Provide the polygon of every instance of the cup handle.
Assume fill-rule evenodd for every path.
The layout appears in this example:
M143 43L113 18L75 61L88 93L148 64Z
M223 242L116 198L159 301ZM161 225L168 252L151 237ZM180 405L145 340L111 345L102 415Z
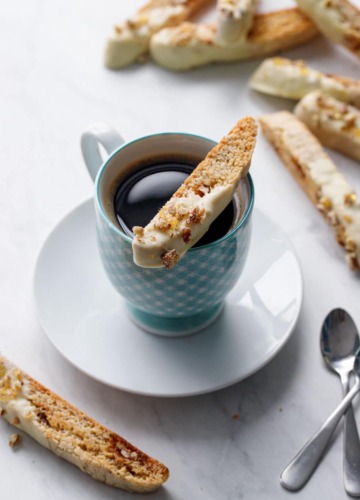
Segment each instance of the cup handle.
M110 126L104 123L97 123L92 126L81 135L81 148L83 157L88 171L93 181L94 181L100 168L104 161L99 146L101 145L109 155L125 142L124 140L118 132Z

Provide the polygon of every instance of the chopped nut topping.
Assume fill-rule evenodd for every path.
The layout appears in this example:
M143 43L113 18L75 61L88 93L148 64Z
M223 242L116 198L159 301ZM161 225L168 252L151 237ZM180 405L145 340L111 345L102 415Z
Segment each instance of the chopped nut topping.
M13 448L14 447L18 445L21 441L21 436L19 434L13 433L15 434L11 434L9 438L9 446Z
M191 238L191 229L189 228L184 228L182 232L182 238L185 243L189 243L189 242Z
M211 189L211 187L207 185L203 184L196 188L195 193L196 194L201 197L205 196L206 194L210 193Z
M353 222L353 218L350 216L346 214L343 217L344 221L348 222L346 223L351 223Z
M144 228L140 226L134 226L132 230L135 235L139 236L143 236L144 232Z
M170 222L165 220L166 219L161 218L157 220L155 224L154 222L154 228L159 230L164 231L170 228L171 226Z
M161 255L161 260L166 268L170 270L171 269L173 268L178 261L180 257L179 253L174 249L173 249Z
M186 222L189 224L192 223L197 224L201 223L203 217L205 213L205 211L202 207L202 209L199 209L199 207L194 207L192 211L190 213L188 218Z
M326 211L330 211L332 208L332 203L330 199L326 197L323 197L320 201L320 202L322 206Z
M354 241L352 239L348 238L345 242L345 248L347 251L354 252L356 251L356 245Z
M355 193L349 193L344 196L344 201L345 205L351 206L355 204L357 200L357 197Z

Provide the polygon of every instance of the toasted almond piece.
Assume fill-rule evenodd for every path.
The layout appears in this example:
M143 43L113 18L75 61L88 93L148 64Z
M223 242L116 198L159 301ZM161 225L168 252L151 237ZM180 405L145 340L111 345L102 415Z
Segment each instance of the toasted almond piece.
M353 188L339 171L333 162L323 149L320 143L307 127L292 114L286 111L282 111L264 116L260 118L262 129L266 137L276 150L286 166L320 212L334 230L337 241L344 247L347 261L351 269L360 270L360 205Z
M217 5L217 14L218 12L217 23L218 27L216 41L220 44L225 45L231 43L237 42L242 38L246 37L252 27L258 0L218 0Z
M337 150L347 155L360 161L360 111L356 108L331 97L319 91L315 91L308 94L299 102L295 108L294 113L312 132L324 146Z
M211 224L231 201L234 192L242 177L247 174L255 145L257 132L257 126L253 118L247 117L240 120L230 132L210 151L206 157L196 168L144 229L140 238L136 233L133 243L133 250L134 262L141 267L165 267L171 269L178 261L205 233Z
M177 27L164 29L155 34L151 39L150 46L150 52L153 59L160 65L172 70L186 70L199 66L215 62L229 62L264 56L272 53L299 45L313 38L318 32L314 24L299 9L295 8L272 12L267 14L259 14L255 16L253 26L247 38L240 41L236 44L226 45L221 45L216 41L217 35L217 27L212 24L195 24L187 22L181 24Z
M337 43L342 45L351 51L358 57L360 57L360 11L357 7L347 0L296 0L299 6L313 21L321 32L330 39Z
M116 26L113 33L107 42L105 53L105 65L112 69L118 69L127 66L139 59L147 53L150 39L152 35L164 27L175 26L187 19L208 0L150 0L130 19Z
M0 354L0 408L3 418L31 436L42 445L61 457L75 465L95 479L115 487L134 492L143 493L154 491L166 481L169 475L168 469L162 464L149 456L118 435L101 425L69 403L43 386L21 370Z

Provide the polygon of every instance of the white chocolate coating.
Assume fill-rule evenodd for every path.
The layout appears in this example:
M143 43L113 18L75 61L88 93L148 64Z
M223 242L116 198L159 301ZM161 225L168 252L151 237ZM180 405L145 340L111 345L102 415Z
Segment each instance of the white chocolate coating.
M143 234L135 237L133 241L133 248L134 262L141 267L163 267L162 255L171 250L175 250L179 258L205 234L211 224L230 202L232 198L234 189L231 185L226 186L217 186L204 196L200 196L193 193L189 193L189 197L176 198L176 208L174 200L169 200L166 205L167 208L174 212L174 216L169 222L169 228L165 230L159 229L159 222L161 225L162 213L162 209L154 218L145 229ZM189 222L187 216L178 220L175 215L175 211L183 210L184 214L188 214L195 210L197 212L202 214L202 223ZM189 230L189 241L184 236L184 230Z
M306 95L297 105L294 111L296 116L306 124L323 145L341 152L360 161L360 111L356 108L331 97L318 91L314 91Z
M225 45L229 43L234 43L246 37L252 26L258 0L218 0L217 7L218 16L217 21L218 30L216 39L219 44Z

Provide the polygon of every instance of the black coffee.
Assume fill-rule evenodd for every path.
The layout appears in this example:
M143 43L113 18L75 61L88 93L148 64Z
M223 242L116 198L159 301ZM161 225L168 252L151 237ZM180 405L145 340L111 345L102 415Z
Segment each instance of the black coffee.
M179 187L188 176L195 166L175 161L166 162L148 166L141 168L123 181L117 190L114 197L114 211L119 224L123 231L127 234L133 237L132 228L135 226L146 226L159 210ZM195 246L205 245L221 238L228 232L234 222L235 214L234 205L232 201L212 224L207 232L199 241Z

